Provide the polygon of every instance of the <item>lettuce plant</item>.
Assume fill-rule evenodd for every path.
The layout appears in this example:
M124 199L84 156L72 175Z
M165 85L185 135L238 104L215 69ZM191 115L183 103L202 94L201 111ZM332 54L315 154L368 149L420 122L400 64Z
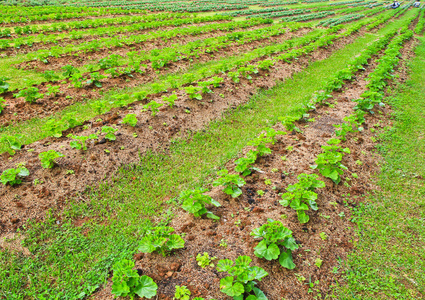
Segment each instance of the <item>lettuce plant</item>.
M335 184L339 184L341 180L341 175L343 174L343 170L347 170L347 167L341 163L344 153L350 153L350 150L347 148L342 149L338 144L342 141L338 139L331 139L326 143L330 146L320 146L325 151L318 155L316 161L316 165L311 166L312 169L318 169L321 174L326 177L331 179Z
M251 150L247 153L246 157L239 158L239 159L235 161L236 167L235 166L235 171L241 173L243 177L244 176L247 176L251 174L253 170L258 170L260 169L250 166L254 164L257 158L257 154L255 151Z
M85 151L87 150L86 141L89 139L98 139L98 136L94 134L90 134L89 136L77 136L70 134L66 137L74 139L74 141L71 141L70 144L71 148L77 149L81 149Z
M136 115L137 114L127 114L123 119L121 123L123 124L127 124L133 127L135 127L138 121Z
M64 123L68 123L68 128L73 128L82 124L82 122L78 120L75 116L76 116L76 112L69 112L71 113L66 113L62 120Z
M62 157L66 156L65 155L52 149L45 152L41 152L39 155L42 167L47 169L48 168L53 168L55 164L55 159Z
M176 99L177 101L177 95L175 94L170 95L169 97L163 96L162 99L164 102L168 103L169 107L171 107L171 109L174 105Z
M195 87L191 85L187 87L184 87L184 89L188 95L190 99L195 99L202 100L202 94L201 96L202 87Z
M15 169L13 168L4 170L1 175L0 177L0 181L3 185L10 184L11 186L16 185L22 183L22 177L25 177L29 175L29 171L27 168L23 167L18 167Z
M113 103L118 106L120 107L124 107L125 106L132 101L130 101L130 96L127 94L122 94L120 95L116 95L111 97L115 100Z
M148 110L150 109L151 111L151 116L155 117L158 112L159 112L159 108L163 106L163 104L155 101L152 101L147 104L143 106L143 109L147 111Z
M214 87L216 88L220 86L220 85L224 80L223 78L215 76L216 77L212 77L212 81L211 82L213 86Z
M49 133L49 136L52 136L58 138L62 137L62 131L64 127L64 122L61 120L49 119L51 120L47 120L45 124L43 125L43 129Z
M299 182L293 185L289 185L286 189L288 192L283 194L280 204L286 207L289 205L293 209L297 211L298 220L302 223L307 223L309 220L309 216L305 212L310 208L315 211L318 209L316 201L318 195L313 191L317 188L321 188L325 187L325 183L317 179L319 175L315 174L309 174L301 173L297 178Z
M33 103L34 103L38 100L36 99L40 99L44 97L44 94L40 94L39 91L39 89L35 87L29 87L27 88L22 90L15 94L13 94L15 98L22 97L24 97L26 102Z
M18 134L11 136L7 135L0 137L0 142L5 143L7 147L7 151L10 155L14 155L16 152L16 150L20 150L22 145L21 141L20 141L23 137L23 135L19 134Z
M201 88L201 93L205 94L208 93L212 93L212 89L211 91L210 87L212 83L209 81L205 81L201 82L198 82L198 84L202 89Z
M298 246L292 236L292 231L285 227L281 222L268 219L268 222L260 227L253 230L250 235L256 238L263 238L254 249L254 254L258 257L271 261L279 258L279 263L284 267L288 269L294 269L295 265L292 258L292 251L298 249ZM282 247L286 250L281 250Z
M250 266L251 258L247 256L239 256L233 263L230 259L220 260L217 264L217 271L222 272L227 272L230 276L225 277L220 280L220 289L222 292L236 300L262 300L267 299L263 292L254 286L257 284L255 280L262 281L260 280L269 274L263 269L257 266Z
M228 170L227 169L223 169L218 172L219 178L213 182L214 187L215 186L224 186L223 192L235 198L239 197L242 193L241 186L245 185L245 181L237 174L228 174Z
M266 60L260 61L258 65L259 69L264 70L268 70L266 71L270 70L270 69L274 64L274 62L272 60L268 59Z
M206 252L205 252L202 254L198 253L197 257L196 255L196 260L201 268L205 268L209 266L210 267L214 267L214 263L213 265L212 261L218 258L216 257L210 257L208 253Z
M116 128L115 128L108 126L103 126L101 131L103 132L101 133L106 133L105 138L106 139L110 141L115 141L116 139L116 137L114 133L119 130Z
M183 201L182 206L183 209L188 212L194 214L195 217L200 217L205 214L209 218L218 220L220 218L211 212L206 209L205 205L208 204L214 205L216 207L221 207L220 203L211 198L209 195L203 194L209 190L202 188L198 188L194 190L187 190L181 192L179 198Z
M153 280L153 279L145 275L139 276L138 271L133 269L135 265L133 261L123 259L123 260L116 262L112 268L113 272L112 285L112 292L115 296L122 297L130 297L130 299L134 299L134 296L137 295L142 298L146 298L150 299L156 295L158 286Z
M260 135L260 136L248 142L248 145L257 147L256 148L255 152L257 155L258 156L263 156L269 154L271 154L271 149L266 146L267 143L272 143L273 141L272 139L264 136L265 135Z
M0 94L6 92L9 88L9 84L5 81L10 80L10 78L4 77L0 77Z
M100 80L108 77L104 75L102 75L98 72L94 72L90 74L90 79L86 81L87 85L94 85L99 88L102 87L102 82L101 84Z
M186 286L180 286L176 285L175 287L176 289L175 294L173 299L188 300L190 299L191 292L190 291Z
M171 234L175 229L171 227L162 226L158 226L148 230L146 234L142 239L139 245L138 250L144 253L151 253L156 251L164 256L173 250L183 248L185 243L181 236L177 234Z
M61 74L66 78L72 77L72 75L78 72L79 72L77 68L71 65L67 65L63 67L61 67L63 68L61 69L65 71Z
M239 83L240 81L239 76L240 78L240 73L238 72L228 72L228 75L235 83Z

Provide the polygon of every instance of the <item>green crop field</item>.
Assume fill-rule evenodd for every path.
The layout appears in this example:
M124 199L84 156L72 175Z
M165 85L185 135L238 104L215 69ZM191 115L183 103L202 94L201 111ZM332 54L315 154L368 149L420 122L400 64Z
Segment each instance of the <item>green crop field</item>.
M405 1L396 8L382 0L216 0L212 1L152 0L3 0L0 7L0 299L148 299L181 300L416 299L425 299L425 169L425 121L425 4Z

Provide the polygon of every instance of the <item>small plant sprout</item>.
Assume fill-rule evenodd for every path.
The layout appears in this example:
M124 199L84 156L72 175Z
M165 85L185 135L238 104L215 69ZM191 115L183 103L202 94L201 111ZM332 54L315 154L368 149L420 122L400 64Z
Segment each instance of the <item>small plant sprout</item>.
M185 243L181 236L177 234L171 234L175 229L171 227L162 226L158 226L148 230L144 238L140 242L138 250L144 253L151 253L156 251L165 256L174 249L178 249L183 248Z
M212 261L218 258L214 257L210 257L208 253L206 252L205 251L202 255L199 253L196 258L196 260L201 268L205 268L209 266L210 267L214 267L214 263L213 265Z
M170 108L172 108L173 107L176 100L177 100L177 95L175 94L173 94L168 97L164 96L162 98L163 101L167 103Z
M187 87L184 87L184 89L191 100L192 99L202 100L202 94L201 96L202 91L202 87L195 87L191 85Z
M223 239L221 239L220 242L219 246L225 248L227 248L228 247L227 240Z
M116 137L114 133L119 130L116 128L115 128L108 126L103 126L102 129L102 133L106 133L105 138L106 139L110 141L115 141L116 139Z
M147 104L143 106L143 110L146 111L150 110L153 117L159 112L159 108L163 106L163 104L155 101L152 101Z
M264 195L266 193L262 190L257 190L257 193L260 197Z
M133 127L135 127L136 126L138 121L136 115L137 114L127 114L123 119L121 123L123 124L127 124Z
M7 152L11 155L14 155L18 149L19 150L20 150L22 145L20 140L23 138L23 135L19 134L17 134L12 136L6 135L5 135L0 138L0 142L6 144L7 148Z
M6 103L5 105L6 100L2 97L0 97L0 115L5 108L6 108Z
M27 177L29 174L29 170L26 168L22 166L18 166L17 168L13 168L7 169L3 171L0 177L0 182L4 185L8 184L12 186L15 185L22 183L22 179L23 177Z
M245 185L245 181L237 174L228 174L228 170L227 169L223 169L218 172L219 178L213 182L214 187L215 186L224 186L223 192L235 198L239 197L242 193L241 186Z
M151 278L145 275L140 276L137 271L133 269L135 265L133 261L123 259L123 260L116 262L112 268L113 272L112 285L112 294L119 297L129 297L133 300L135 295L137 295L142 298L150 299L156 295L158 286Z
M315 265L319 268L322 266L323 260L322 260L319 258L318 257L315 261Z
M106 109L106 105L105 101L97 100L99 101L93 101L95 102L91 103L91 107L94 109L97 114L102 114L102 112Z
M28 87L28 88L21 90L16 94L14 94L12 95L16 98L20 97L24 97L26 102L33 103L34 103L38 100L36 99L40 99L44 97L44 94L40 94L39 91L39 89L35 87Z
M176 289L175 294L173 299L188 300L190 299L191 292L190 291L186 286L180 286L176 285Z
M194 214L195 217L200 217L205 214L209 218L217 220L221 218L215 215L211 212L207 210L205 206L206 204L213 205L216 207L221 207L220 203L211 198L209 195L203 194L209 190L202 188L198 188L198 189L182 191L180 194L180 199L183 201L182 206L183 209L188 212Z
M224 80L223 78L215 76L216 77L213 77L211 82L213 86L213 87L218 88L220 85Z
M263 238L254 249L254 253L257 257L269 260L279 259L280 264L287 269L294 269L295 265L292 259L292 251L298 249L298 246L292 236L292 231L283 226L282 222L268 219L268 222L260 227L253 230L250 234L256 238ZM284 246L285 250L279 248Z
M264 183L267 185L271 185L272 183L270 179L265 179Z
M235 161L236 167L235 166L235 171L241 173L243 177L244 176L247 176L251 174L253 170L257 170L258 171L260 169L250 166L254 164L257 158L257 155L255 151L250 150L246 155L246 157L239 158L239 159Z
M326 233L324 232L322 232L319 234L321 239L325 241L325 239L326 241L328 237Z
M205 94L210 93L212 93L212 89L211 91L210 86L213 84L209 81L205 81L201 82L198 82L198 84L202 89L201 88L201 93Z
M65 156L61 153L51 149L51 150L44 152L40 153L39 156L41 163L42 167L46 169L49 168L53 168L55 164L55 159L62 157L64 157Z
M59 138L62 136L62 130L63 130L65 126L65 122L61 120L49 119L51 120L47 120L43 126L43 129L49 133L49 135L54 137Z
M73 141L71 141L70 144L71 148L77 149L81 149L85 151L87 150L87 148L86 141L89 139L98 139L98 136L94 134L92 134L88 136L77 136L70 134L66 136L75 140Z
M262 268L255 266L250 266L251 258L247 256L240 256L233 262L228 259L220 260L217 264L217 272L227 272L230 276L225 277L220 280L220 290L225 294L236 299L267 299L264 293L259 289L255 287L256 283L256 280L261 281L261 279L269 274Z

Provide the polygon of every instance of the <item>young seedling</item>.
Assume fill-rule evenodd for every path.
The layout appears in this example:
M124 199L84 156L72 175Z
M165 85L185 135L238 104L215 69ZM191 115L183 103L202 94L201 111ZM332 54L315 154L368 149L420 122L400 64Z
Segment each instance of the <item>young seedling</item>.
M316 200L318 195L313 191L317 188L321 188L325 187L325 183L317 179L319 175L313 174L310 175L302 173L297 177L299 181L295 185L290 185L285 189L289 192L283 194L280 204L286 207L286 206L290 205L290 207L297 211L298 219L301 223L307 223L309 220L309 216L304 212L309 209L308 205L312 210L318 210Z
M214 267L214 263L213 265L212 261L218 258L214 257L210 257L208 253L206 252L205 252L202 254L199 253L196 258L196 262L197 261L199 266L202 268L210 267Z
M221 206L219 202L216 201L209 196L204 194L208 190L204 188L198 188L194 190L188 190L180 192L180 198L183 202L182 204L182 208L189 213L193 213L195 217L200 217L205 214L209 218L217 220L221 218L215 215L211 212L206 209L205 204L210 204L219 207Z
M98 136L94 134L92 134L88 136L77 136L70 134L66 137L70 138L75 139L75 141L71 141L70 144L71 148L77 149L81 149L85 151L87 150L86 141L89 139L98 139Z
M257 257L269 260L279 259L280 264L287 269L294 269L295 265L292 259L292 251L298 249L298 246L292 236L292 231L283 226L281 222L268 219L268 222L260 227L253 230L250 234L256 238L263 238L254 249L254 253ZM280 250L281 246L286 250Z
M246 157L239 158L239 159L235 161L236 167L235 166L235 171L241 173L242 176L247 176L251 174L253 170L257 170L258 171L260 169L250 166L254 164L257 158L257 153L251 150L247 153Z
M38 100L36 99L40 99L44 97L44 94L40 94L39 91L39 89L35 87L29 87L27 88L22 90L15 94L13 94L15 98L22 97L24 97L26 102L33 103L34 103Z
M62 157L64 157L64 155L63 154L52 149L48 151L40 153L39 156L41 163L42 167L46 169L49 168L53 168L55 164L55 159Z
M26 168L21 166L21 167L7 169L3 171L0 177L0 182L4 185L8 184L12 186L15 185L22 183L22 177L25 177L29 175L29 170Z
M135 265L133 261L123 259L123 260L116 262L112 268L113 272L112 285L112 294L118 297L129 297L133 300L135 295L137 295L142 298L146 298L150 299L156 295L158 286L153 280L153 279L145 275L140 276L137 271L133 269Z
M95 72L90 74L90 79L86 81L87 85L94 85L99 88L102 87L102 82L101 84L100 80L108 77L104 75L102 75L98 72Z
M43 129L49 133L49 136L52 136L58 138L62 137L62 130L64 129L65 125L63 121L61 120L49 119L51 120L47 120L43 127Z
M220 84L225 80L223 78L215 76L216 77L213 77L211 82L214 87L217 88L221 85Z
M127 124L133 127L135 127L136 126L138 121L136 115L137 114L127 114L123 119L121 123L123 124Z
M151 114L154 118L159 111L159 108L163 106L163 104L161 103L157 103L156 101L152 101L142 107L146 111L150 109L151 113Z
M10 80L10 78L4 77L0 77L0 94L6 92L9 88L9 84L5 81Z
M0 97L0 115L5 108L6 108L6 103L5 105L6 100L2 97Z
M173 299L188 300L190 299L191 292L190 291L186 286L180 286L176 285L176 289L175 294Z
M223 192L235 198L239 197L242 193L241 186L245 185L245 181L237 174L228 174L228 170L227 169L223 169L218 172L218 175L221 176L221 177L214 181L213 184L215 186L224 186Z
M159 226L160 227L155 227L150 230L148 230L144 238L140 242L138 250L144 253L151 253L156 251L165 256L173 250L183 248L185 243L183 239L177 234L170 234L175 230L171 227Z
M16 152L16 151L21 149L22 144L20 140L23 138L23 135L19 134L18 134L11 136L7 135L3 136L0 138L0 142L4 143L7 147L7 151L10 155L14 155Z
M191 85L187 87L184 87L184 89L189 97L191 99L195 99L202 100L202 94L201 96L202 87L195 87Z
M116 137L114 133L119 130L116 128L115 128L108 126L103 126L102 129L102 133L106 133L105 138L106 139L110 141L115 141L116 139Z
M233 263L230 259L220 260L217 264L217 272L227 272L230 276L225 277L220 280L220 290L225 294L236 299L267 299L264 293L259 289L255 287L256 283L256 280L261 281L261 279L269 274L262 268L255 266L250 266L251 258L247 256L239 256Z
M177 101L177 95L175 94L170 95L169 97L163 96L162 99L164 102L168 103L168 104L171 109L174 105L176 99Z

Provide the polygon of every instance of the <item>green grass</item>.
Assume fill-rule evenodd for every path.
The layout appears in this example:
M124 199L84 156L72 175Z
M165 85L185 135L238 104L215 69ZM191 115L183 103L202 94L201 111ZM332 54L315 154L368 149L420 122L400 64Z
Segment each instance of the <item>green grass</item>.
M382 143L378 148L383 156L384 162L381 173L377 181L381 190L369 197L367 203L360 206L354 211L358 228L357 233L359 241L355 250L348 258L345 283L337 289L335 299L425 299L425 209L425 171L423 167L425 163L425 53L425 38L420 37L420 44L416 49L416 56L410 63L411 74L409 80L404 84L399 86L395 92L387 101L394 110L394 126L386 131L382 136Z
M0 252L0 295L10 299L42 299L40 295L47 297L54 295L59 299L74 299L89 294L104 282L112 264L122 258L130 258L140 237L151 224L150 218L163 223L174 214L163 207L163 201L178 194L182 189L200 184L208 184L213 174L226 162L237 155L243 147L263 129L276 123L279 117L297 114L301 105L310 99L313 93L317 90L337 71L346 67L350 59L376 38L375 34L366 34L344 48L335 52L330 58L312 64L303 71L269 91L261 92L246 105L240 107L227 114L224 119L210 124L205 132L195 133L188 139L174 142L168 153L153 153L145 155L138 164L121 168L115 179L108 183L102 183L100 187L91 189L85 196L86 201L72 201L59 222L51 216L45 223L30 224L24 233L27 245L33 255L28 258L15 253ZM89 221L81 227L75 227L72 220L85 217ZM391 24L379 34L398 28L400 20Z

